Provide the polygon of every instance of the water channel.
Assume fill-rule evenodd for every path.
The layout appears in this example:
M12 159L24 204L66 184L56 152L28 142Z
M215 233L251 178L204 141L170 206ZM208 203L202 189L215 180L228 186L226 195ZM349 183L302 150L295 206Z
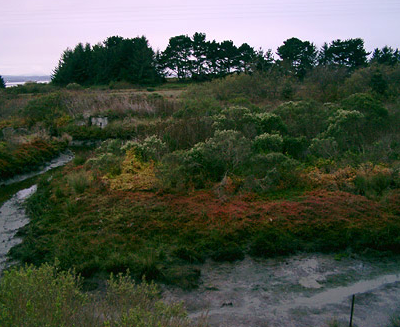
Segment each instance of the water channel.
M0 208L0 275L4 268L5 268L12 263L7 261L7 254L12 247L20 243L22 240L15 236L18 230L29 222L29 219L26 214L23 205L25 200L36 191L37 187L35 177L56 168L64 165L73 159L74 154L70 151L66 151L54 159L39 170L25 174L16 176L0 183L1 191L1 198L6 200Z

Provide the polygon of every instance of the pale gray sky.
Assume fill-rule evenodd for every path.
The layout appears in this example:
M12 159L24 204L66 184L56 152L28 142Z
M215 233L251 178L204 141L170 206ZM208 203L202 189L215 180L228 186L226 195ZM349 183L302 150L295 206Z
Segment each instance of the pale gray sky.
M170 37L185 34L192 35L196 32L205 32L209 40L233 40L236 45L246 42L255 48L271 49L275 52L277 47L290 37L295 37L313 42L319 47L325 42L329 42L335 39L363 38L368 51L388 45L400 49L400 0L250 0L246 1L210 0L197 1L187 0L147 0L143 1L129 0L0 0L0 75L21 74L50 74L57 64L62 52L68 47L73 48L78 42L95 44L104 40L110 36L117 35L128 38L145 35L153 49L164 50Z

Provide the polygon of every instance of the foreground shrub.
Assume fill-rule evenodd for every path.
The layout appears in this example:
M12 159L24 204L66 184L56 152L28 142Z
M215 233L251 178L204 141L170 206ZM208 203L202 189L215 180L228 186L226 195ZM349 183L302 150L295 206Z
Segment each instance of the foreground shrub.
M81 280L70 272L61 272L49 265L44 265L38 269L31 266L27 266L23 268L16 268L5 272L0 283L0 325L4 327L27 326L46 326L50 327L67 326L83 326L86 324L81 324L83 309L87 301L87 297L79 291Z
M166 304L159 299L159 293L154 284L148 284L144 282L137 284L126 274L112 275L108 281L105 295L89 294L83 293L81 289L81 279L72 272L68 271L60 271L55 267L46 264L39 267L28 266L21 268L15 268L5 272L0 283L0 326L5 327L27 326L66 327L92 327L99 326L119 327L138 326L161 327L181 327L195 326L189 320L182 304ZM206 325L201 323L196 326Z

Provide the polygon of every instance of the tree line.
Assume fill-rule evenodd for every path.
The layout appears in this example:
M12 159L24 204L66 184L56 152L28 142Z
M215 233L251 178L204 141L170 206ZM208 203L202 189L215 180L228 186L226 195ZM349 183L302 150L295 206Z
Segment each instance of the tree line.
M122 81L134 84L154 84L162 82L166 77L175 77L181 80L203 81L225 76L234 73L268 72L272 69L278 69L285 74L291 74L301 79L312 69L317 66L328 66L333 68L344 67L351 71L375 62L381 64L394 65L400 62L400 50L386 46L381 49L377 48L373 51L372 56L364 49L364 41L360 38L342 40L338 39L323 45L320 50L311 41L303 41L295 37L285 40L276 52L279 58L275 58L272 50L255 49L246 43L236 46L230 39L220 42L207 40L205 33L196 33L191 37L184 35L171 37L165 50L154 52L145 36L130 38L123 38L119 36L108 37L104 42L92 46L87 42L84 46L81 42L72 49L65 49L52 76L52 83L59 85L67 85L71 83L77 83L83 85L106 85L111 82Z

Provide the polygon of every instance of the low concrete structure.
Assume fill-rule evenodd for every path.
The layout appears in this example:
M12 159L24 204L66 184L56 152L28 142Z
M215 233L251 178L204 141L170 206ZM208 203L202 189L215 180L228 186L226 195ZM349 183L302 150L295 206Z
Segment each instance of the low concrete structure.
M92 126L99 126L97 127L103 128L107 126L108 124L108 117L91 117L90 120Z

